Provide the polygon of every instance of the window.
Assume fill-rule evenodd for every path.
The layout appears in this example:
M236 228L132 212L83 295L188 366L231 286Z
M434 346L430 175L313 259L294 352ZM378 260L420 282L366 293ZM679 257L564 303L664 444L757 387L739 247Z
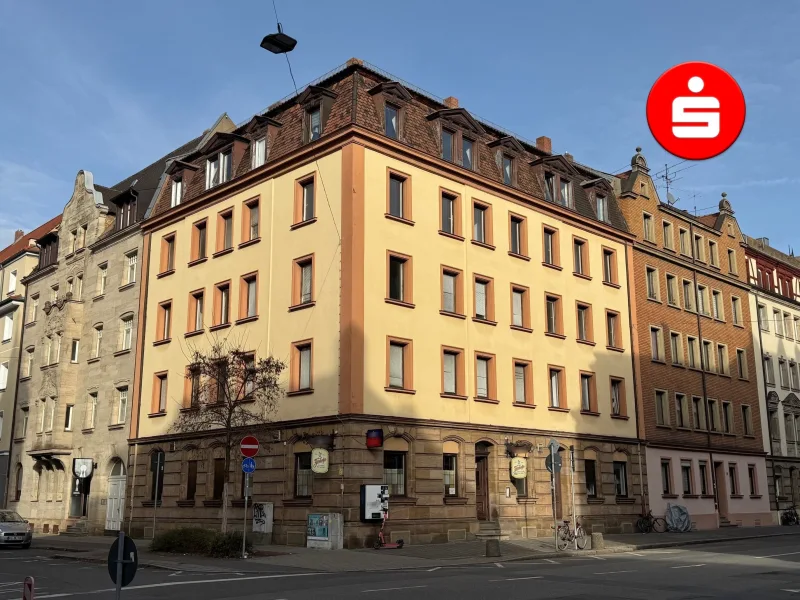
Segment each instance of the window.
M194 224L192 235L192 247L191 260L192 262L202 260L207 257L207 222L205 219Z
M690 461L681 461L681 471L683 490L683 495L693 495L693 487L692 466Z
M719 268L719 264L718 247L716 241L709 240L708 245L709 243L709 261L710 265Z
M790 361L790 370L791 388L794 390L800 389L800 376L798 373L798 365L795 361Z
M244 203L243 218L243 227L242 238L243 242L253 241L259 239L260 235L260 206L258 198Z
M698 310L701 314L705 315L709 315L708 290L706 286L702 285L697 285L698 299L697 297L698 305Z
M765 377L767 385L775 385L774 371L773 367L772 358L768 356L763 356L763 362L765 374Z
M720 320L724 320L724 310L722 304L722 293L716 290L712 290L712 314L715 319Z
M716 354L717 362L717 369L720 374L726 375L730 374L727 345L722 344L717 344L716 348L717 356Z
M385 135L393 139L398 139L399 125L398 119L399 117L399 109L395 106L394 106L386 102L384 109Z
M315 218L315 177L313 176L298 182L295 209L295 224L311 221Z
M785 388L789 388L789 377L788 364L786 360L781 358L779 362L780 386Z
M461 219L460 196L443 191L440 191L440 232L454 236L461 236Z
M784 334L788 340L793 338L793 323L791 315L787 313L783 313L783 328Z
M130 350L132 345L133 320L133 316L128 316L121 319L121 335L120 350Z
M172 180L171 191L171 198L170 207L173 208L181 203L183 195L183 182L181 178L176 178Z
M233 245L233 210L231 209L219 213L217 221L217 252L231 249Z
M662 488L662 493L665 495L672 495L671 467L671 462L668 460L662 459L660 464L661 466Z
M0 363L0 390L5 390L7 386L9 369L9 362Z
M13 313L4 317L4 321L3 336L2 341L5 342L11 340L13 333L13 327L14 317Z
M662 390L655 390L656 421L657 425L668 426L670 423L670 418L667 392Z
M17 278L17 272L18 271L14 270L9 273L8 287L6 291L10 294L14 292L16 288Z
M590 373L580 373L580 380L581 402L581 411L586 412L597 412L596 399L596 391L594 375Z
M742 414L743 428L743 432L745 436L753 436L753 428L751 412L750 406L744 404L741 408Z
M445 348L442 354L442 380L443 388L442 393L450 395L457 395L461 396L465 395L463 376L463 353L461 349Z
M552 408L566 408L566 396L564 371L563 368L557 367L549 367L548 371L549 377L549 398L550 402L549 406Z
M494 293L493 280L476 275L474 281L474 294L475 312L474 319L493 322L495 321L494 304Z
M585 470L586 486L587 496L590 498L597 498L596 461L593 459L584 459Z
M402 303L411 304L413 300L412 293L413 278L412 275L412 261L411 257L391 252L388 252L387 256L388 260L388 270L387 299Z
M684 308L689 311L695 311L695 297L694 286L691 281L683 280Z
M670 250L674 250L673 228L672 224L668 221L662 221L663 239L663 243L665 248Z
M74 288L74 278L70 276L67 280L67 291L69 294L73 294Z
M167 407L168 381L168 373L159 373L155 375L154 398L157 399L157 407L155 412L162 413L166 412Z
M775 334L782 337L784 333L783 328L783 324L781 316L781 311L773 308L772 315L772 320L774 324L775 328Z
M441 159L452 162L453 158L454 140L455 136L453 132L443 128L441 132L442 147L441 150Z
M561 302L560 296L551 295L547 294L546 297L546 333L554 335L563 335L563 324Z
M706 461L699 461L698 465L699 467L700 493L703 497L707 495L708 487L708 469Z
M98 288L97 295L100 296L104 295L106 290L107 272L107 265L108 264L104 263L98 266Z
M128 397L128 387L123 387L117 389L118 396L117 415L116 413L117 422L118 424L125 423L127 415Z
M573 242L574 273L578 274L587 275L589 274L589 266L587 252L587 246L586 241L575 238Z
M213 463L212 497L213 500L221 500L223 495L226 477L225 468L225 458L214 458Z
M295 498L309 498L312 496L313 476L313 472L311 468L311 452L304 452L295 454Z
M739 495L738 477L736 463L729 463L728 468L728 472L730 488L730 495L732 496Z
M511 315L512 313L511 326L520 328L530 329L529 293L528 288L512 284L511 289Z
M443 472L444 494L446 496L457 496L457 482L456 478L457 468L457 455L453 454L443 454Z
M252 318L258 316L258 277L257 273L253 273L242 276L240 282L239 303L240 301L239 312L239 319Z
M28 318L28 322L31 323L35 322L37 317L39 301L39 296L40 295L36 294L31 296L29 307Z
M514 360L514 402L519 404L533 405L532 392L532 368L530 362Z
M99 324L94 327L94 337L93 358L99 358L101 355L102 342L103 332L103 325Z
M126 270L124 283L125 285L134 283L136 280L136 271L138 259L138 255L137 252L132 252L127 254L126 255L126 260L127 266Z
M702 340L702 362L703 360L702 368L706 371L711 372L715 370L714 367L712 351L713 343L708 340Z
M265 164L266 160L266 138L259 138L252 143L252 147L251 168L255 169Z
M616 253L615 251L607 248L603 248L603 282L609 284L617 284L617 276Z
M494 367L494 358L492 355L480 354L476 354L476 398L485 399L496 399L496 389Z
M72 422L74 409L74 405L66 405L64 431L72 431Z
M473 241L484 244L492 245L493 241L492 237L492 219L491 206L475 202L473 204Z
M69 252L70 254L74 253L75 250L77 246L77 230L78 229L74 230L70 233L69 244L69 248L70 248Z
M611 416L626 416L626 404L624 380L618 378L612 377L610 381L611 411Z
M510 217L510 252L515 255L522 256L527 256L528 251L527 242L527 226L525 218L512 214Z
M172 304L170 300L159 304L158 309L156 339L156 341L160 341L169 340L171 337L171 314Z
M225 325L230 323L230 282L223 282L215 285L214 312L214 325Z
M442 268L442 311L446 313L455 314L463 314L463 293L461 289L462 276L460 271Z
M681 393L675 393L676 417L676 426L680 428L684 428L688 427L688 407L686 395Z
M95 426L97 410L98 394L97 392L91 392L88 396L85 423L84 425L86 429L93 429Z
M307 111L307 121L308 127L307 138L309 142L313 142L321 137L322 126L321 121L321 107L318 105Z
M709 427L710 431L719 431L719 422L717 408L717 401L712 399L708 399L708 407Z
M643 237L646 241L655 242L655 236L653 226L653 219L651 215L643 212Z
M552 266L558 266L560 261L559 248L558 246L559 242L558 231L551 228L545 227L543 231L543 260L544 264Z
M769 332L769 320L767 316L766 305L759 304L757 308L758 314L758 321L762 330Z
M549 202L554 202L556 193L555 190L555 185L556 177L550 173L545 173L545 199Z
M729 402L722 401L722 417L723 433L733 433L734 423L733 411L732 404Z
M215 186L228 181L231 177L231 151L227 150L207 160L206 173L206 190Z
M186 495L185 499L191 501L195 500L197 485L198 460L191 460L187 462L187 482Z
M73 339L71 343L71 348L70 359L71 363L77 363L79 355L79 340Z
M646 277L647 293L648 299L650 299L658 301L660 296L659 292L658 277L658 271L654 268L650 267L646 267Z
M748 471L749 487L750 495L754 496L758 495L758 491L756 469L756 465L748 465Z
M737 274L737 268L735 251L731 249L727 250L728 259L728 263L729 273L735 275Z
M22 438L26 437L28 428L29 420L29 408L21 408L21 415L20 428L18 437Z
M732 319L734 325L742 325L741 300L737 297L731 297L732 313Z
M78 274L75 279L75 289L73 295L73 299L79 302L82 298L83 278L83 274Z
M314 293L314 257L311 255L296 259L295 258L293 272L294 279L293 286L293 295L292 302L293 306L310 305L314 302L313 291Z
M703 242L703 237L698 234L694 234L694 256L698 261L705 262L705 254Z
M627 462L618 461L614 461L613 466L615 490L617 497L628 497L627 482Z
M800 341L800 317L794 317L794 339Z
M618 313L611 311L606 311L607 346L611 348L621 348L622 341L621 337L620 320Z
M609 220L608 199L604 196L598 195L596 197L596 207L597 217L599 221L608 222Z
M23 378L32 377L34 356L35 352L33 347L31 347L26 349L26 351L22 371Z
M190 331L201 331L204 327L204 290L198 290L190 294L190 302L189 313L190 317L189 324Z
M53 337L53 350L54 360L51 361L51 364L60 362L60 354L61 348L62 334L59 333Z
M689 233L687 229L679 228L679 235L680 253L684 255L690 256L690 248Z
M388 486L389 497L405 497L405 460L406 454L403 452L398 452L384 451L384 470L383 483Z
M292 391L309 391L313 389L313 377L312 379L313 367L312 363L313 359L312 343L310 340L293 344L293 357L292 365L293 369L292 378Z
M185 407L195 407L199 406L203 392L202 386L201 375L199 368L195 366L191 365L186 370L186 382L184 390L185 397L184 402Z
M403 340L395 338L389 338L387 351L388 373L387 389L402 389L409 390L413 389L412 372L412 348L410 340Z
M510 157L504 154L502 157L503 173L503 180L504 184L508 185L512 185L513 179L513 158Z
M670 333L670 344L671 360L673 365L683 365L683 346L681 333L672 331Z
M462 165L466 168L472 170L474 169L474 142L468 138L462 137Z
M578 302L577 307L577 340L591 342L594 340L593 334L592 313L590 305Z
M389 199L388 214L395 217L402 219L410 220L410 202L408 202L406 186L407 178L397 173L391 172L389 176Z
M665 360L664 353L664 347L663 332L661 328L657 327L650 327L650 333L651 355L652 360L662 362Z

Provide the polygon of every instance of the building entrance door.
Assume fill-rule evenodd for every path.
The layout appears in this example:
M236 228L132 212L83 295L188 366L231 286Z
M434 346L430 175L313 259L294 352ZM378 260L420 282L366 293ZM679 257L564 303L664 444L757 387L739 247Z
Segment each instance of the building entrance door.
M107 509L105 530L117 530L121 529L124 512L124 507L126 483L126 478L124 464L120 461L116 461L108 480Z
M714 461L714 471L716 487L716 499L719 515L721 517L727 518L729 513L728 500L728 489L725 470L724 463Z

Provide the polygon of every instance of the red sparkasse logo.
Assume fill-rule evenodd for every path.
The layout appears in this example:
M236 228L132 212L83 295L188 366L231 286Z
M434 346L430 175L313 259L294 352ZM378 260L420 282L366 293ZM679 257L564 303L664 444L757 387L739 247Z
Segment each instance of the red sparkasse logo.
M673 67L662 74L652 87L647 100L646 111L648 124L654 137L663 148L675 156L690 160L704 160L721 154L733 144L741 132L744 124L746 109L744 96L737 82L724 70L707 62L688 62Z

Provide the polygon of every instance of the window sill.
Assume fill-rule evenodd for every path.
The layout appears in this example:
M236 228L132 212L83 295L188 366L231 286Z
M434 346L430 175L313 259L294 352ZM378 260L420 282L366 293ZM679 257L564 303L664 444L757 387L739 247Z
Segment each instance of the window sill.
M459 241L463 242L466 239L462 236L457 234L446 232L442 230L439 230L438 233L443 236Z
M624 348L617 347L613 346L606 346L607 350L617 352L623 353L625 351Z
M478 402L490 404L499 404L500 402L499 400L487 398L483 398L475 396L473 399L476 402Z
M415 222L411 220L388 213L385 213L385 218L405 225L414 226Z
M534 329L527 327L515 325L510 325L510 329L526 333L532 333Z
M681 307L677 304L667 302L667 306L670 308L675 308L673 309L681 310Z
M29 328L35 326L36 322L37 321L30 321L24 325L24 328Z
M165 338L163 339L154 341L152 346L158 346L167 344L171 342L171 338Z
M313 218L303 221L294 224L290 226L290 230L293 231L312 224L317 222L317 218L313 216Z
M733 326L742 329L744 329L744 325L736 323L733 323Z
M472 239L471 244L490 250L494 251L496 248L494 245L476 240Z
M731 494L730 497L732 499L743 499L744 497L743 495L739 494Z
M400 300L389 298L385 298L386 303L402 307L415 309L415 305L412 303Z
M109 425L108 428L110 430L118 430L124 428L125 424L126 423L116 423L118 424Z
M231 245L231 247L220 250L217 251L212 254L212 258L217 258L223 256L224 256L233 252L234 249Z
M561 407L547 406L548 410L550 411L566 413L570 412L570 408Z
M254 316L244 317L236 320L234 324L239 325L250 323L258 320L259 319L259 315L252 315Z
M187 267L192 267L203 263L207 261L209 259L206 257L201 257L203 258L198 258L191 261L187 263Z
M603 284L607 286L611 287L615 289L621 289L621 285L619 283L613 282L603 281Z
M513 406L520 408L536 409L536 404L523 403L519 402L515 402L514 401Z
M162 499L157 502L153 500L149 500L141 501L141 506L147 508L151 508L156 506L161 507L163 504L163 499Z
M662 494L662 498L667 499L675 499L679 498L679 495L675 494Z
M292 305L288 309L289 312L293 312L309 308L315 306L316 301L312 301L300 304Z
M466 319L466 315L458 313L455 313L443 310L440 310L439 313L441 315L455 318L460 319Z
M206 330L202 329L188 332L187 331L184 335L185 338L187 338L195 336L202 334Z
M87 364L90 364L95 363L100 361L101 357L97 356L99 357L94 357L87 360Z
M532 259L529 256L515 253L509 250L508 255L511 257L519 259L526 261L530 261Z
M100 294L92 298L92 301L95 302L101 300L105 297L105 294Z
M615 419L627 421L631 418L627 415L616 415L612 414L611 413L610 418Z
M697 494L683 494L682 497L686 499L697 499L701 497Z
M288 391L286 395L290 397L296 396L309 395L314 393L314 389L312 388L307 388L309 389L304 389Z
M204 507L217 508L222 507L222 500L220 499L212 499L208 500L205 500L202 502Z
M411 395L416 394L416 390L403 388L391 387L388 386L383 389L387 392L390 392L404 394L409 394Z
M231 327L231 323L229 322L210 326L209 329L210 332L214 332L220 330Z
M231 502L231 507L236 508L243 508L245 505L245 501L242 497L242 499L233 499Z
M466 505L468 501L468 498L464 497L448 496L444 496L444 504L451 505Z
M312 505L312 498L293 498L289 499L283 499L283 506L292 507L303 507Z
M600 416L600 413L596 411L585 410L581 410L579 414L590 416Z
M754 495L749 495L750 499L761 499L762 497L762 495L760 494L756 494Z
M661 429L672 430L672 426L671 425L661 424L656 424L656 428Z
M497 322L492 320L480 318L478 317L473 317L472 320L477 323L481 323L486 325L495 326L497 325Z
M578 277L578 278L590 281L593 280L591 276L586 274L577 272L573 272L573 276Z
M242 249L256 244L260 242L262 238L258 237L251 239L240 243L238 247L240 249Z
M558 271L562 271L563 270L561 266L555 264L544 262L541 264L545 267L553 269Z
M619 504L633 504L637 501L636 500L635 498L628 497L616 496L616 503Z
M32 376L26 376L28 377L23 377L19 379L20 384L21 383L25 382L30 381L31 377Z
M667 364L665 360L661 359L659 359L651 358L651 362L654 363L658 364L665 365Z
M648 300L646 301L652 302L658 304L662 304L664 303L660 300L656 298L653 298L648 296L646 299Z
M81 431L81 433L85 434L89 434L94 432L94 427L89 427L91 428L83 428Z
M440 393L440 397L444 398L467 401L468 397L463 395L444 393Z
M155 413L151 413L147 414L148 418L154 418L163 417L167 415L166 411L160 411Z
M44 371L57 367L59 363L53 363L49 365L44 365L39 367L41 371Z
M199 406L184 406L179 409L181 413L190 412L194 411L199 410Z
M524 497L517 496L517 503L520 504L524 505L531 504L537 504L538 498L534 496L522 496Z
M595 342L590 340L576 339L577 343L589 346L595 346L596 344Z
M125 350L120 350L114 353L113 356L116 357L122 356L127 354L131 353L131 349L123 349Z
M545 336L559 339L564 340L566 339L566 335L558 333L550 332L545 332Z
M194 507L195 505L195 500L193 499L191 500L177 500L176 502L176 506L183 508Z
M674 368L679 368L684 369L685 367L685 365L678 363L671 363L671 366Z
M25 437L20 437L18 438L14 438L13 441L15 443L21 443L25 441Z
M118 288L118 291L122 291L133 288L136 284L135 280L134 282L130 282L123 285Z
M157 274L157 279L160 279L166 277L175 273L175 268L168 270Z
M604 498L593 497L587 498L587 504L593 504L597 505L604 504L605 502Z

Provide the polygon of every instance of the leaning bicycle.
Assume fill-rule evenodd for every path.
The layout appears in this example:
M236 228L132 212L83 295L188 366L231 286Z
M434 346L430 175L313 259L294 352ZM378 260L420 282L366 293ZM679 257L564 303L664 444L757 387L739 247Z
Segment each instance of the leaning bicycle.
M651 509L648 514L639 518L636 524L638 530L643 533L649 533L653 531L657 533L664 533L668 530L666 519L659 517L654 517Z
M796 506L792 505L790 508L784 509L781 513L781 521L782 525L796 525L800 524L800 519L796 510Z
M579 521L577 522L575 530L573 531L569 520L565 520L562 525L559 525L556 534L556 544L558 550L563 551L572 543L575 543L578 549L583 550L586 546L586 534Z

